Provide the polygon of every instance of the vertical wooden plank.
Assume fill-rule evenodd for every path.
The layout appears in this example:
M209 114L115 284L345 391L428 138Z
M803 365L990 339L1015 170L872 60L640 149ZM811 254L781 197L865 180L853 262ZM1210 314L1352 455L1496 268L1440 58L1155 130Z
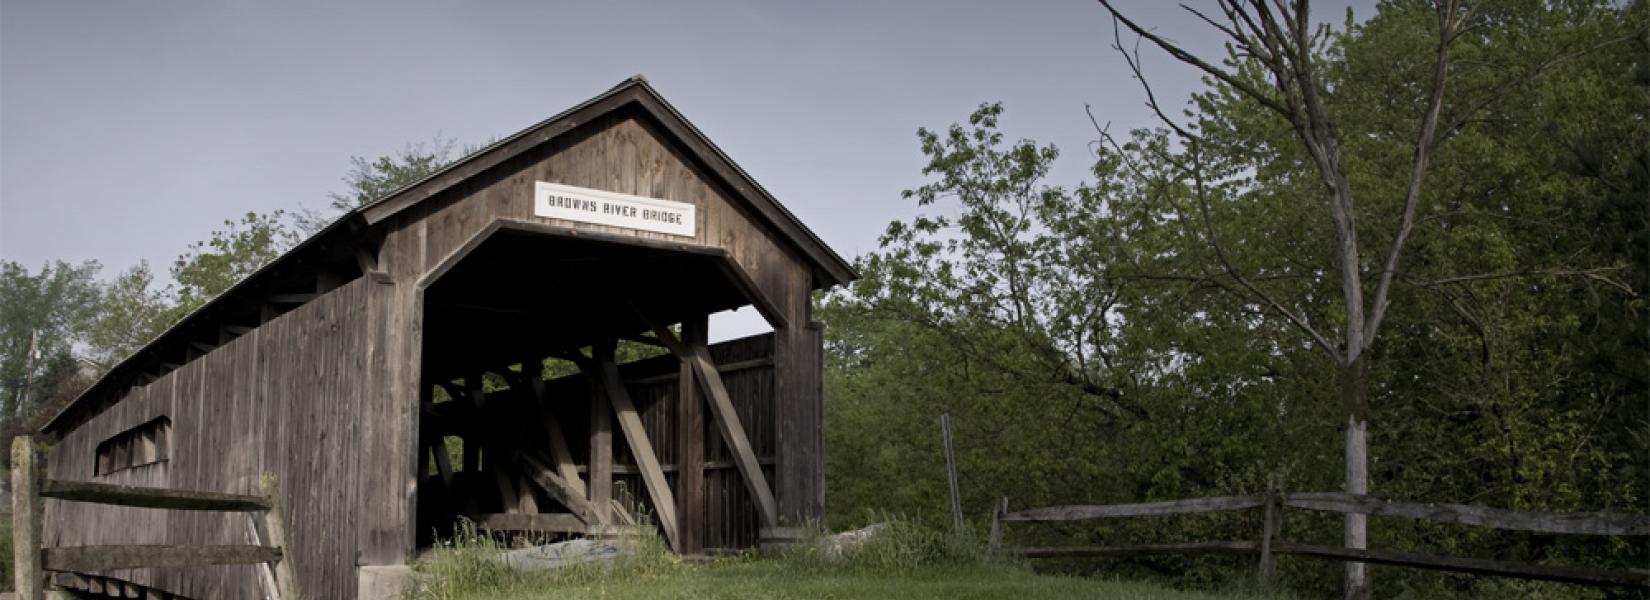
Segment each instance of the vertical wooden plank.
M745 482L747 488L760 510L763 528L779 527L777 503L767 478L756 458L748 436L719 373L704 344L686 345L670 331L662 327L654 327L655 337L665 344L679 357L693 365L696 379L705 395L715 423Z
M275 567L279 600L294 600L300 598L300 594L295 563L296 549L292 547L286 526L282 505L284 501L279 491L279 483L273 476L266 474L260 483L262 493L271 500L272 508L265 513L266 527L269 533L270 545L282 549L282 557Z
M704 444L705 440L704 405L696 386L693 366L684 360L678 367L678 411L679 443L677 485L678 513L680 528L680 553L687 555L700 555L704 549ZM682 331L683 342L689 346L706 344L708 336L708 317L700 316L684 321Z
M610 523L612 497L612 439L611 422L612 408L607 404L598 373L586 373L590 394L590 407L589 500L594 509L594 517L598 523Z
M653 509L671 547L678 550L679 531L675 516L676 502L665 478L653 447L617 368L612 350L612 343L604 346L595 359L597 370L607 396L652 502Z
M1259 565L1261 585L1266 589L1271 589L1274 585L1276 574L1276 562L1272 547L1275 539L1279 535L1281 526L1279 483L1275 477L1269 481L1264 505L1263 528L1259 545L1260 565Z
M1007 511L1008 498L1004 496L993 504L991 526L988 538L988 555L995 556L1001 549L1003 529L1003 518Z
M582 497L586 495L585 485L578 473L563 429L553 407L548 406L542 372L542 362L538 359L523 360L523 378L528 384L532 398L533 412L539 415L550 446L551 458L558 474L565 481Z
M43 519L43 504L38 494L42 475L42 464L44 460L30 436L15 436L11 451L13 508L12 520L14 588L20 600L44 600L44 584L41 560L41 539Z

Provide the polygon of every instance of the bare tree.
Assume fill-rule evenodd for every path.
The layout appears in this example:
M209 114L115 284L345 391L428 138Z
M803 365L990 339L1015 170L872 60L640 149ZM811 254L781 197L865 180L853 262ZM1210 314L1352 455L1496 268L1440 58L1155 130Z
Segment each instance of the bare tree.
M1218 0L1219 18L1182 6L1226 36L1237 56L1260 66L1269 87L1195 55L1126 17L1110 0L1099 0L1117 23L1185 64L1195 67L1285 120L1316 167L1332 223L1345 319L1341 332L1329 331L1314 324L1234 268L1217 242L1214 250L1221 266L1237 288L1299 329L1337 365L1340 398L1345 410L1345 492L1356 494L1369 492L1367 356L1378 336L1388 305L1391 288L1416 218L1416 213L1436 142L1449 74L1451 44L1472 12L1457 0L1433 1L1437 17L1436 58L1420 124L1413 141L1413 159L1396 231L1380 261L1380 272L1372 274L1372 290L1361 266L1367 250L1360 242L1356 221L1356 200L1346 172L1340 135L1325 99L1325 87L1315 62L1318 39L1307 0ZM1368 598L1370 590L1366 565L1349 562L1346 566L1346 598ZM1347 548L1367 548L1366 516L1349 513L1344 520L1344 540ZM1148 105L1184 140L1195 142L1195 135L1166 117L1147 86ZM1143 84L1138 59L1127 52L1119 39L1117 47Z

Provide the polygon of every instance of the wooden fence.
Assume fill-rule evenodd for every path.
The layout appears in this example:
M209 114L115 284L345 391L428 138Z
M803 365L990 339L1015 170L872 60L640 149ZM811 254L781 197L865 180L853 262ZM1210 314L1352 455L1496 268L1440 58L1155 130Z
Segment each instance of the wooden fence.
M1414 553L1292 543L1280 539L1282 512L1285 508L1337 513L1400 517L1524 532L1643 537L1650 536L1650 516L1614 513L1548 513L1524 512L1464 505L1394 502L1368 496L1342 493L1309 493L1283 494L1274 490L1263 495L1214 497L1131 504L1096 506L1057 506L1009 512L1004 497L995 508L989 543L993 552L1010 551L1032 559L1064 557L1117 556L1157 553L1231 553L1259 555L1259 576L1264 586L1274 584L1277 554L1289 554L1327 559L1594 585L1650 587L1650 569L1619 570L1443 556ZM1060 522L1099 519L1249 510L1263 510L1263 523L1256 540L1071 547L1002 548L1005 525L1016 522Z
M18 436L12 446L12 511L15 592L3 597L24 600L41 600L46 597L47 571L58 586L122 597L170 598L163 592L95 574L116 569L168 568L232 564L270 564L274 568L265 574L268 594L278 600L293 600L300 597L292 563L283 559L287 536L273 479L266 477L261 496L140 487L45 479L44 454L29 436ZM132 545L43 547L43 498L155 509L263 513L269 545Z

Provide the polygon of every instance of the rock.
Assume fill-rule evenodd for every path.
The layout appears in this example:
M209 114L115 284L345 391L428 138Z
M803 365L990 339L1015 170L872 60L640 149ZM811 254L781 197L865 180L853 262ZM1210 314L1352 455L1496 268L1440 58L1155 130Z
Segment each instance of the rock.
M882 530L888 527L888 522L872 524L860 529L842 532L827 537L821 544L826 558L837 558L850 551L862 545Z
M515 569L529 571L552 570L571 565L590 563L604 563L609 565L622 554L621 549L615 545L584 539L577 539L569 541L542 545L504 552L501 558L507 566Z

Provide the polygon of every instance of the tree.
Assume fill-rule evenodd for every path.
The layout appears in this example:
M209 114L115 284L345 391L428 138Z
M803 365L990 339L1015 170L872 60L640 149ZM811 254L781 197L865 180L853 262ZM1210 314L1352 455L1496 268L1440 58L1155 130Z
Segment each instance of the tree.
M329 194L330 203L324 212L300 211L295 221L298 230L307 235L318 231L339 215L371 202L431 175L450 163L455 142L450 139L438 137L429 142L407 144L398 152L373 159L357 156L350 157L351 167L343 179L346 190ZM463 154L468 154L475 149L466 147Z
M1350 52L1357 39L1354 26L1337 37L1313 22L1308 1L1220 0L1215 18L1192 11L1227 37L1229 54L1221 66L1197 56L1129 19L1108 0L1099 0L1118 24L1214 80L1218 91L1203 102L1195 124L1182 125L1164 115L1146 84L1148 102L1187 150L1183 177L1193 180L1200 207L1197 218L1208 219L1209 194L1267 192L1260 183L1250 186L1240 171L1209 166L1204 160L1209 130L1233 125L1208 112L1215 106L1249 102L1278 120L1292 133L1291 161L1297 157L1313 172L1330 229L1339 299L1330 318L1313 320L1293 299L1282 298L1256 271L1239 269L1231 257L1238 249L1222 243L1208 224L1204 241L1220 269L1221 283L1264 308L1269 316L1286 320L1336 365L1340 400L1344 413L1344 491L1358 495L1369 492L1369 362L1392 304L1394 284L1404 275L1403 260L1418 221L1441 211L1424 210L1424 194L1439 144L1453 138L1518 87L1541 76L1559 64L1625 38L1616 37L1554 48L1540 47L1533 64L1469 62L1467 67L1454 63L1455 54L1497 57L1487 49L1518 33L1504 24L1528 13L1532 7L1480 5L1451 0L1430 3L1429 43L1414 48L1416 56L1399 56L1396 71L1411 76L1413 66L1424 65L1427 76L1404 80L1402 96L1388 91L1381 108L1394 117L1380 130L1349 130L1347 98L1339 86L1350 85L1334 52ZM1358 164L1374 165L1400 147L1409 157L1405 172L1380 174L1403 181L1402 187L1356 181ZM1345 596L1364 599L1370 593L1363 564L1347 563ZM1349 513L1345 520L1345 545L1350 548L1367 548L1366 517ZM1383 16L1416 30L1418 12L1412 4L1383 4ZM1139 63L1118 38L1117 48L1139 76ZM1581 12L1596 3L1558 3L1560 11ZM1368 229L1371 222L1390 229L1384 239ZM1241 123L1264 130L1267 124Z
M15 427L32 417L64 379L76 377L80 370L73 357L76 334L86 321L98 297L98 289L94 278L101 265L92 261L75 265L58 261L46 264L36 274L13 261L0 262L0 395L0 426Z
M188 251L174 261L170 274L176 282L175 299L167 322L174 322L222 293L279 256L299 240L299 233L289 225L284 211L277 210L267 214L248 212L238 220L225 220L223 229L213 232L208 240L191 244Z
M84 330L85 359L100 372L105 372L135 352L170 326L175 315L172 295L174 290L156 287L147 262L140 262L102 285L100 297Z

